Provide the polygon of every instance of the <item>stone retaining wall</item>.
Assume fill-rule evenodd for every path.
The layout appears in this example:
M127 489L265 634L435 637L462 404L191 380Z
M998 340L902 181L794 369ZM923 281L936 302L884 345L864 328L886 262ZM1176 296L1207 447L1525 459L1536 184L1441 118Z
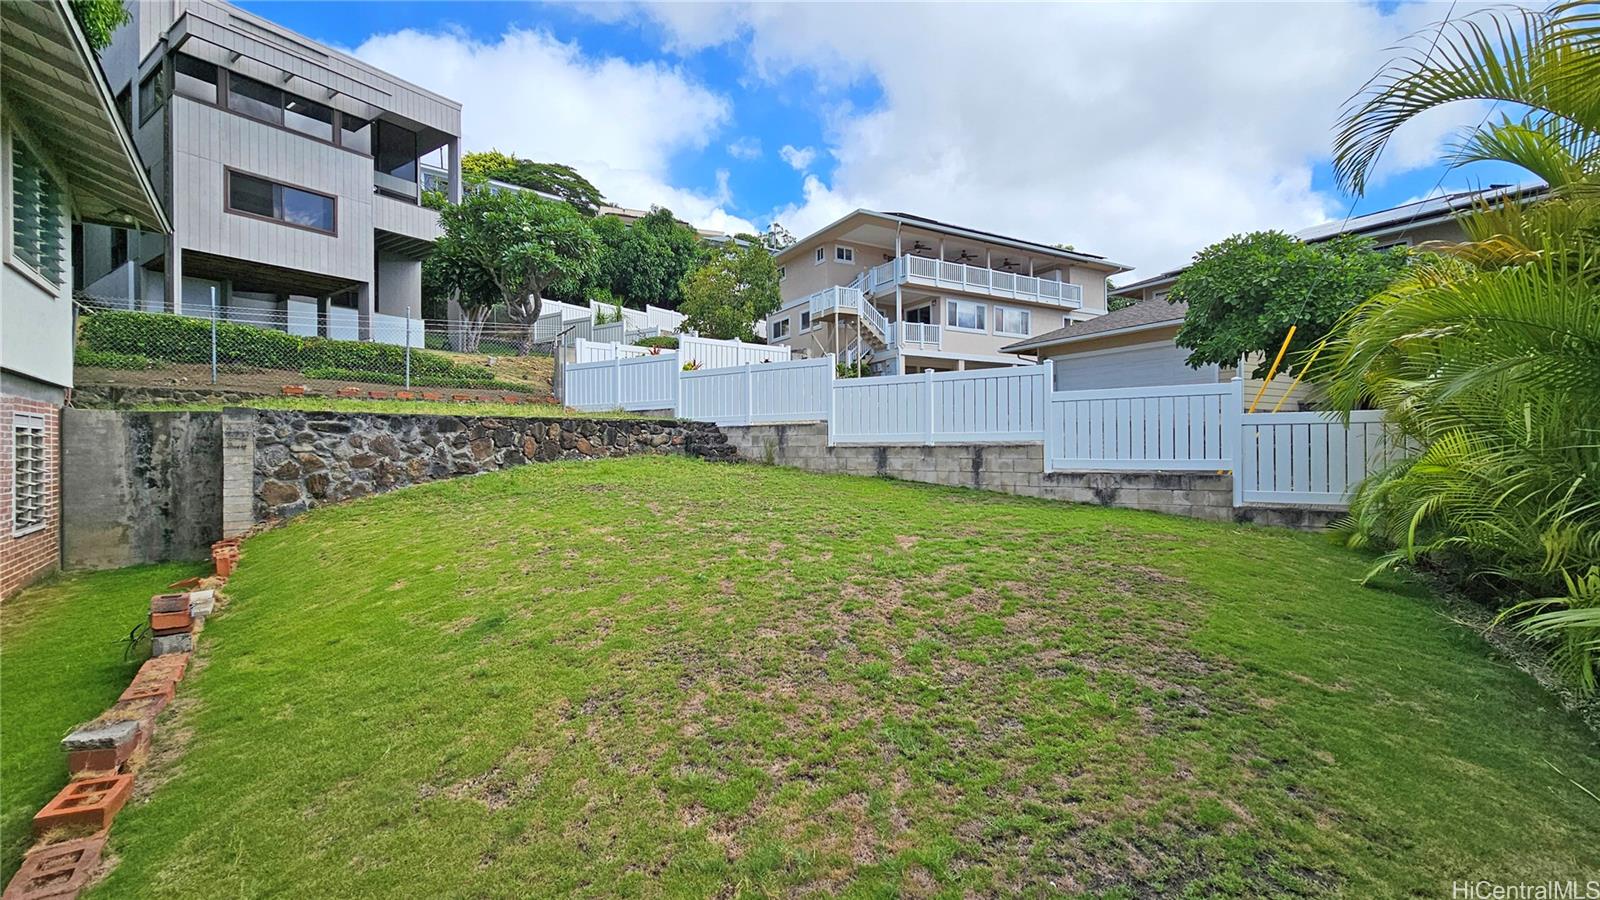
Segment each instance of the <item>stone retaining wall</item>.
M287 518L326 503L357 498L413 484L492 471L533 462L611 457L648 453L681 453L712 460L733 458L735 454L715 424L646 419L542 419L437 415L393 415L256 410L224 412L224 429L231 418L247 417L253 422L252 472L253 520Z
M816 424L725 426L721 430L742 459L828 473L889 477L904 480L999 491L1026 496L1144 510L1217 521L1240 521L1310 530L1323 528L1343 511L1317 508L1233 507L1231 474L1184 472L1093 472L1045 473L1042 444L1005 444L828 446L826 425Z

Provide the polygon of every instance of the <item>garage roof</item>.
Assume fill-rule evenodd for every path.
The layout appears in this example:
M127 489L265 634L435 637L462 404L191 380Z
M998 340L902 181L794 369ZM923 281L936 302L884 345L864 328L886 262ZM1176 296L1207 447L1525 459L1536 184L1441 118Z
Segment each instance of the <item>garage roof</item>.
M1164 300L1148 300L1138 302L1095 318L1079 322L1003 347L1002 352L1019 353L1055 345L1066 344L1115 333L1128 332L1168 325L1182 324L1188 307L1183 303L1169 303Z

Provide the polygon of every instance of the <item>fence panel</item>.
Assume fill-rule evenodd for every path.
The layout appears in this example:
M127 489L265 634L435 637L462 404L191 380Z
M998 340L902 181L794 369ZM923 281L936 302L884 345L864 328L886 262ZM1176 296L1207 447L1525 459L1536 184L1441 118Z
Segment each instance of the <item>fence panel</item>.
M673 353L625 358L613 356L611 359L569 364L563 367L565 405L584 411L617 410L671 410L676 406L678 362Z
M1347 426L1331 414L1311 412L1242 414L1237 466L1235 470L1236 496L1239 502L1302 505L1345 505L1352 490L1361 480L1397 459L1403 450L1383 421L1381 411L1356 411Z
M1046 471L1082 470L1174 470L1201 471L1230 469L1242 399L1242 383L1179 385L1082 391L1050 391L1044 432Z
M930 418L932 414L928 397L933 382L929 374L841 379L834 382L832 415L829 435L831 443L928 443L930 436Z
M983 442L988 441L1035 442L1043 440L1045 427L1044 397L1048 387L1048 365L988 370L939 373L932 374L932 437L934 442Z
M679 339L679 353L684 359L698 362L701 369L715 369L757 363L772 363L789 361L792 357L790 348L782 345L751 344L736 340L722 340L683 335Z
M602 343L580 338L575 341L575 362L582 363L614 359L618 357L628 358L654 355L659 355L661 351L637 345Z
M683 371L678 374L681 382L679 417L730 425L791 421L826 421L829 414L829 386L833 377L833 358L829 356L820 359Z

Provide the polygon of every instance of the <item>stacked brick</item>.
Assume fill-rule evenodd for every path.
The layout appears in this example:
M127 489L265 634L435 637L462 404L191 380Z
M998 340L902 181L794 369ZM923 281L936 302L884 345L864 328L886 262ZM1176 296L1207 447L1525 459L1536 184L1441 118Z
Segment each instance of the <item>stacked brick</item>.
M96 877L111 823L131 796L135 778L147 752L159 715L173 699L187 671L196 633L216 608L218 588L237 564L240 552L238 538L213 546L218 578L194 579L168 586L186 591L153 595L150 604L151 657L142 665L125 691L106 713L69 733L62 743L67 756L68 784L33 817L33 830L37 841L8 885L0 900L64 900L76 897Z

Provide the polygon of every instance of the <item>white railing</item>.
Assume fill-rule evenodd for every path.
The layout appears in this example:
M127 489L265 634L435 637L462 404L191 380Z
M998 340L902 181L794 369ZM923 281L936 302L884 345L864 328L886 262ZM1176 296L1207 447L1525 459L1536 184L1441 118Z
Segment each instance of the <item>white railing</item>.
M992 296L1074 308L1082 307L1082 286L1056 280L1019 274L956 262L907 255L894 262L875 267L866 274L875 291L885 284L908 283L955 289Z
M1045 471L1138 470L1214 471L1231 468L1242 405L1242 382L1050 392L1045 437Z
M853 286L833 286L814 293L808 299L808 308L811 320L815 321L821 317L839 312L859 315L880 340L889 343L890 325L885 315L866 299L860 287ZM861 282L858 275L857 283Z
M1348 502L1350 492L1362 479L1399 459L1403 452L1392 431L1384 425L1381 411L1351 412L1348 426L1329 414L1310 412L1244 414L1238 449L1238 464L1234 471L1236 503L1301 504L1343 505Z
M737 340L712 339L682 334L679 338L679 354L686 361L694 361L703 369L714 369L758 363L784 362L792 359L792 349L785 345L772 345L748 343Z
M829 439L833 443L924 443L1038 442L1044 438L1045 396L1048 392L1048 365L971 371L837 380Z
M941 345L941 330L938 324L912 322L892 322L890 326L890 344L895 346L912 345L922 349L932 348L937 350Z
M834 359L829 355L816 359L680 372L680 417L729 425L826 420L829 414L830 388L833 382Z

